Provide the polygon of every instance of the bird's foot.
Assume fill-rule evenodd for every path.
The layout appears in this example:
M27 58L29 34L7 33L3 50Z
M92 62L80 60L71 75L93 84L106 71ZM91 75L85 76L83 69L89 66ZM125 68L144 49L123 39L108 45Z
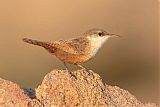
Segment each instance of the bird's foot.
M69 70L65 62L64 65L66 69L70 75L70 76L75 78L76 80L77 78L73 73L73 72Z
M86 69L86 68L79 64L75 64L82 69Z
M68 72L72 78L73 77L76 81L77 78L73 73L72 71L68 70Z

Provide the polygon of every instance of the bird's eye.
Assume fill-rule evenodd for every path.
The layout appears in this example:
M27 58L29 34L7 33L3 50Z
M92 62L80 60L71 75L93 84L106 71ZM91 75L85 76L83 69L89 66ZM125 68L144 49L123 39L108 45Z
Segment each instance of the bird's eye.
M100 32L97 34L100 36L102 36L102 33Z

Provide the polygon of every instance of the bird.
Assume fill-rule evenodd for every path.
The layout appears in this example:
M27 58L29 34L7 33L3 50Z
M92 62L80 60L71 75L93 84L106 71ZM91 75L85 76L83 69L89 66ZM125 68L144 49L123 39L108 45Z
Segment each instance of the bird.
M97 53L99 50L107 40L111 37L120 37L120 36L115 34L111 34L106 31L102 29L101 29L94 28L87 31L80 36L76 38L72 38L67 40L47 41L42 41L25 38L22 39L24 42L35 45L42 47L52 54L53 55L54 55L60 60L64 63L64 65L70 74L72 74L72 73L68 68L66 64L73 64L84 69L84 68L81 64L88 61L94 57Z

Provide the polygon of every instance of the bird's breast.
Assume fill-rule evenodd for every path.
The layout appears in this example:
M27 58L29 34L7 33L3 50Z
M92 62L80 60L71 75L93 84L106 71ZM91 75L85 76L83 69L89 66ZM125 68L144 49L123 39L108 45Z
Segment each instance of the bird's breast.
M89 51L90 49L89 53L91 56L91 57L95 56L98 51L102 46L108 38L89 38L90 42L90 47Z

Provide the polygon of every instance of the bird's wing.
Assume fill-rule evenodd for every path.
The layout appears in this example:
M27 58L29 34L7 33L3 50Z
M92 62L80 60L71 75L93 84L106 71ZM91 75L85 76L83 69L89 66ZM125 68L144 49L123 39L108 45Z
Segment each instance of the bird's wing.
M83 38L77 38L77 39L63 40L61 40L53 42L54 46L55 48L56 46L56 48L69 53L74 54L84 54L86 48L87 42L87 40Z

